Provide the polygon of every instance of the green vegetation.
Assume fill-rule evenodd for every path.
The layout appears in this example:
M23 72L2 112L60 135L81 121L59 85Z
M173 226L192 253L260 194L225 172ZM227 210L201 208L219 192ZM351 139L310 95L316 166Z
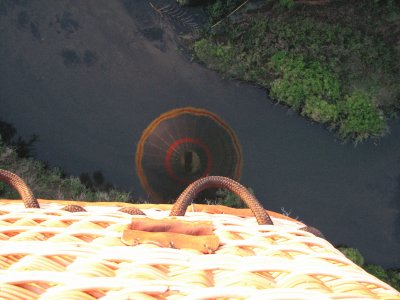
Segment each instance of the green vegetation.
M224 205L229 207L238 208L247 208L247 206L240 197L236 194L226 189L218 189L216 193L216 199L215 204ZM249 192L254 196L254 192L252 188L247 188Z
M382 267L378 265L370 264L364 264L364 259L358 249L347 247L338 247L338 251L339 250L349 259L358 265L371 274L395 288L395 289L400 291L400 269L386 269L386 270Z
M280 5L289 9L293 8L295 3L294 4L294 0L279 0L279 3Z
M307 5L285 0L267 0L256 6L248 4L235 11L244 1L226 0L216 0L208 7L210 22L208 33L193 43L192 48L198 58L211 68L219 71L227 76L257 83L266 88L274 99L290 107L313 121L326 124L329 128L336 130L338 137L359 142L371 138L379 138L388 132L387 121L400 111L400 3L395 1L332 1L325 5Z
M209 6L208 9L209 14L211 23L214 23L225 17L243 2L243 0L222 0L220 1L216 1Z
M339 249L346 257L359 266L363 266L364 264L364 258L358 249L347 247L338 247L338 251Z
M121 192L111 188L107 190L96 189L92 189L84 185L79 178L73 177L66 177L61 170L48 168L45 164L30 157L21 157L18 153L16 149L6 145L0 135L0 168L8 170L17 174L22 178L32 190L36 198L51 199L83 200L88 201L114 201L131 202L130 194ZM0 198L20 199L19 195L5 183L0 182Z
M289 105L297 110L302 109L302 114L307 116L316 121L324 123L329 122L334 122L338 119L339 111L336 104L340 98L340 86L338 78L318 62L314 62L307 65L301 56L294 57L290 57L284 52L279 52L271 57L270 65L272 70L280 74L280 78L271 83L271 88L270 95L275 98Z
M382 111L376 108L366 92L360 91L355 91L350 95L345 95L345 101L341 102L339 105L343 114L343 118L339 125L339 135L344 137L350 136L356 140L362 140L372 136L378 136L386 131L386 124L384 120Z

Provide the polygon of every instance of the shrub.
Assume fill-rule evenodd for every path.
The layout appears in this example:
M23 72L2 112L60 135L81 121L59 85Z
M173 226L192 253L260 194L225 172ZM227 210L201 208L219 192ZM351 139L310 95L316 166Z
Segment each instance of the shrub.
M232 192L226 189L219 189L216 193L217 198L216 203L219 204L231 207L238 208L246 208L247 206L239 196ZM248 187L249 194L250 192L253 196L255 194L254 193L253 189L249 188Z
M364 269L369 273L382 280L382 281L389 282L389 277L386 271L382 266L372 264L368 264L364 266Z
M308 100L308 104L303 113L308 116L314 116L316 120L320 118L325 121L335 120L337 116L334 106L340 95L339 82L334 74L317 62L306 63L302 56L298 56L290 55L284 52L279 52L271 57L270 64L271 68L278 74L279 78L271 83L271 96L278 100L287 104L297 110L300 110ZM316 103L320 106L315 111L310 108L311 103Z
M400 290L400 269L388 269L386 270L381 266L373 264L368 264L364 265L364 259L359 250L355 248L350 248L346 246L338 247L338 249L349 259L369 273L390 285L395 289Z
M210 16L211 21L214 22L218 21L227 15L231 12L239 5L244 1L242 0L218 0L208 6L208 12Z
M203 61L211 68L220 70L224 72L228 72L232 65L234 57L234 49L228 44L226 45L222 44L214 43L206 39L201 39L195 43L194 48L197 56Z
M107 201L116 201L131 202L132 200L128 193L120 192L113 189L106 192L96 191L92 191L80 182L79 178L73 177L66 177L60 169L49 169L42 163L31 158L19 158L16 151L4 144L0 137L0 168L8 170L17 174L21 177L32 190L35 196L39 198L52 199L69 199L91 201L96 201L100 200ZM14 190L4 183L0 182L0 197L15 199L21 198Z
M346 257L359 266L363 266L364 264L364 258L361 254L359 250L355 248L343 247L339 247L338 250L340 250Z
M382 113L374 104L372 100L364 91L354 91L351 95L347 95L344 102L343 100L340 104L340 111L342 118L338 132L341 137L346 138L353 138L356 142L364 140L369 137L378 137L383 135L387 131L387 126Z
M34 153L34 145L39 139L37 135L30 136L29 140L22 139L21 137L17 136L17 131L15 127L11 124L0 120L0 138L4 143L13 147L17 153L18 157L24 158L33 157Z
M389 278L388 284L389 284L396 289L400 291L400 269L394 270L396 269L388 269L390 270L386 270L386 272Z
M292 0L279 0L279 4L284 7L290 9L294 7L294 1Z
M328 102L320 98L313 96L306 99L304 107L302 111L302 115L304 115L319 123L326 123L330 122L335 123L338 118L339 112L337 105L328 103Z

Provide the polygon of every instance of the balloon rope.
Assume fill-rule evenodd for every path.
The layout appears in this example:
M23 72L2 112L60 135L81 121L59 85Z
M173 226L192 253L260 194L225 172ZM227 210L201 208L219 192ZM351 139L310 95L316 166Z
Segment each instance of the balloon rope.
M208 176L198 180L189 185L181 194L174 205L170 213L170 216L183 216L185 213L188 206L193 200L199 192L209 188L226 188L239 196L247 205L251 209L255 216L258 224L263 225L267 224L272 225L273 223L267 212L253 195L243 186L237 182L229 178L220 176Z

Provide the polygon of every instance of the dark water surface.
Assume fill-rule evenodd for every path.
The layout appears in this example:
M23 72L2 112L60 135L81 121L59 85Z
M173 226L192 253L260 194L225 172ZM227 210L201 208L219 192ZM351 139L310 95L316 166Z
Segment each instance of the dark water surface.
M375 145L371 143L354 146L336 141L332 133L268 101L265 91L243 83L227 80L197 64L189 61L178 51L169 26L150 6L147 1L112 1L102 0L72 1L38 1L5 1L0 10L0 119L14 124L21 135L39 134L40 140L36 146L38 157L75 175L100 169L109 181L121 188L131 191L136 198L145 197L135 173L134 157L137 143L144 128L161 113L177 107L192 106L208 109L223 118L235 131L243 148L244 164L241 181L244 185L252 187L267 209L278 211L283 208L306 223L322 230L333 244L342 243L359 248L369 262L400 268L400 128L397 123L389 136Z

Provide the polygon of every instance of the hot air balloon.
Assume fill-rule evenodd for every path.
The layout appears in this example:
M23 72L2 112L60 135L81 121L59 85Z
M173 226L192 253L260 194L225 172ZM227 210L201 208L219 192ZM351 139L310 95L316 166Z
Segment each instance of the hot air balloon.
M217 115L204 109L185 107L172 110L162 114L151 123L143 132L136 150L136 166L137 174L144 189L148 193L150 201L165 202L175 199L189 184L198 179L210 175L216 175L229 177L235 180L239 180L243 162L240 144L233 130Z

